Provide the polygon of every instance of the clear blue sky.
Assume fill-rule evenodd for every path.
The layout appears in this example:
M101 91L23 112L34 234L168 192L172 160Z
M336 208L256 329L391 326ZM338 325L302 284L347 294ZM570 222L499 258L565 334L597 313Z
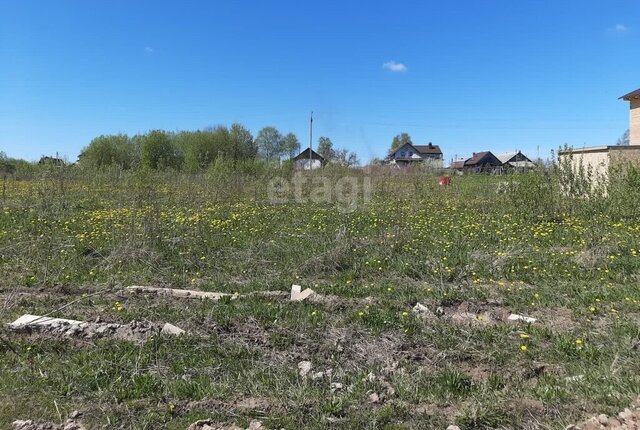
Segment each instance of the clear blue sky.
M315 111L314 136L327 135L338 146L356 151L362 160L384 156L393 136L406 130L419 145L430 141L441 146L447 159L481 150L504 151L518 148L535 157L539 145L542 157L565 142L575 146L613 144L628 126L628 106L616 97L640 87L640 0L475 0L366 2L338 1L64 1L0 0L0 149L11 156L33 159L58 152L74 161L80 149L97 135L122 132L135 135L152 129L185 130L241 121L255 134L262 126L273 125L284 133L292 131L307 145L309 111Z

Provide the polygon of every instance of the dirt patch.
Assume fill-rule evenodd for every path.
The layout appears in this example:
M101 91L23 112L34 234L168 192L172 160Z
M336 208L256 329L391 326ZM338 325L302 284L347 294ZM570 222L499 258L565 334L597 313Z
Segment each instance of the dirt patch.
M206 399L188 402L184 407L187 411L198 410L223 409L230 412L234 411L253 412L264 413L274 408L274 403L270 400L263 397L249 396L240 398L233 402L228 402L212 399Z
M541 323L556 331L568 331L576 328L579 325L573 319L573 313L570 309L563 307L559 307L557 308L550 308L542 309L534 313L534 316L539 319Z
M370 306L376 304L376 300L372 297L358 298L346 298L334 295L329 295L314 293L306 299L307 302L312 303L321 304L333 310L349 308L356 306Z
M511 400L508 404L509 410L514 411L524 416L531 415L538 415L543 413L544 409L544 405L541 401L533 399L527 398L521 399L515 399Z
M227 323L229 324L221 325L214 324L211 330L221 336L227 338L239 340L254 345L265 346L269 345L269 334L260 324L255 318L249 318L245 320L231 320Z
M482 364L474 366L467 363L463 363L462 365L463 372L467 374L474 382L480 383L484 382L488 380L492 373L492 369L488 366Z
M266 398L260 397L246 397L234 403L234 408L247 411L267 411L272 408L272 402Z

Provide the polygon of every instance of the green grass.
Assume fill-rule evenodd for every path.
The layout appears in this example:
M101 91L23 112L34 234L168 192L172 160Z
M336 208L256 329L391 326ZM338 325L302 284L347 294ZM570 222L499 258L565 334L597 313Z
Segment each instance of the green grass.
M456 177L452 188L439 189L433 176L417 172L395 175L372 172L373 198L346 214L334 203L270 204L265 195L269 177L148 174L84 174L69 168L24 181L9 182L0 214L0 267L4 277L0 292L0 314L4 324L24 313L44 314L80 297L111 287L108 293L91 296L55 314L61 317L126 323L133 320L174 323L189 333L179 338L158 337L142 344L109 339L87 340L25 335L1 328L0 361L0 428L19 418L59 422L75 409L89 426L183 429L198 418L245 425L257 418L270 428L442 428L455 423L464 429L503 428L558 428L597 413L618 411L640 394L640 288L640 220L635 217L640 200L628 201L635 188L583 199L562 194L558 176L535 174L496 178L481 176ZM127 294L120 289L129 285L150 285L244 294L267 290L288 291L292 283L315 289L325 301L292 303L285 299L255 295L212 302ZM456 323L449 317L463 312L478 315L515 312L540 318L535 324ZM410 313L417 301L446 315L423 320ZM300 378L297 362L312 361L313 372L325 372L323 379ZM519 193L496 194L497 181L518 181ZM532 409L517 405L539 400L543 406ZM328 171L324 174L334 181L346 172ZM371 393L379 394L380 402L370 403Z

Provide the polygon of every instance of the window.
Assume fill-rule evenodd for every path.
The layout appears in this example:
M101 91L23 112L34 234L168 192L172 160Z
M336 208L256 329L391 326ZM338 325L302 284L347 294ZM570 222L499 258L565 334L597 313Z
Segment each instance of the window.
M413 155L413 151L409 151L408 154L409 157L412 157Z
M405 156L405 151L400 151L400 158L404 158Z

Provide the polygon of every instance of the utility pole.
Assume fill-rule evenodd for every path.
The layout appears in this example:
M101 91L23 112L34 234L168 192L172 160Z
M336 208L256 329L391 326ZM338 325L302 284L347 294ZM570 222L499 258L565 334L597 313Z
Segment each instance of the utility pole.
M309 170L312 170L312 146L313 126L313 112L312 110L310 117L310 128L309 147Z

